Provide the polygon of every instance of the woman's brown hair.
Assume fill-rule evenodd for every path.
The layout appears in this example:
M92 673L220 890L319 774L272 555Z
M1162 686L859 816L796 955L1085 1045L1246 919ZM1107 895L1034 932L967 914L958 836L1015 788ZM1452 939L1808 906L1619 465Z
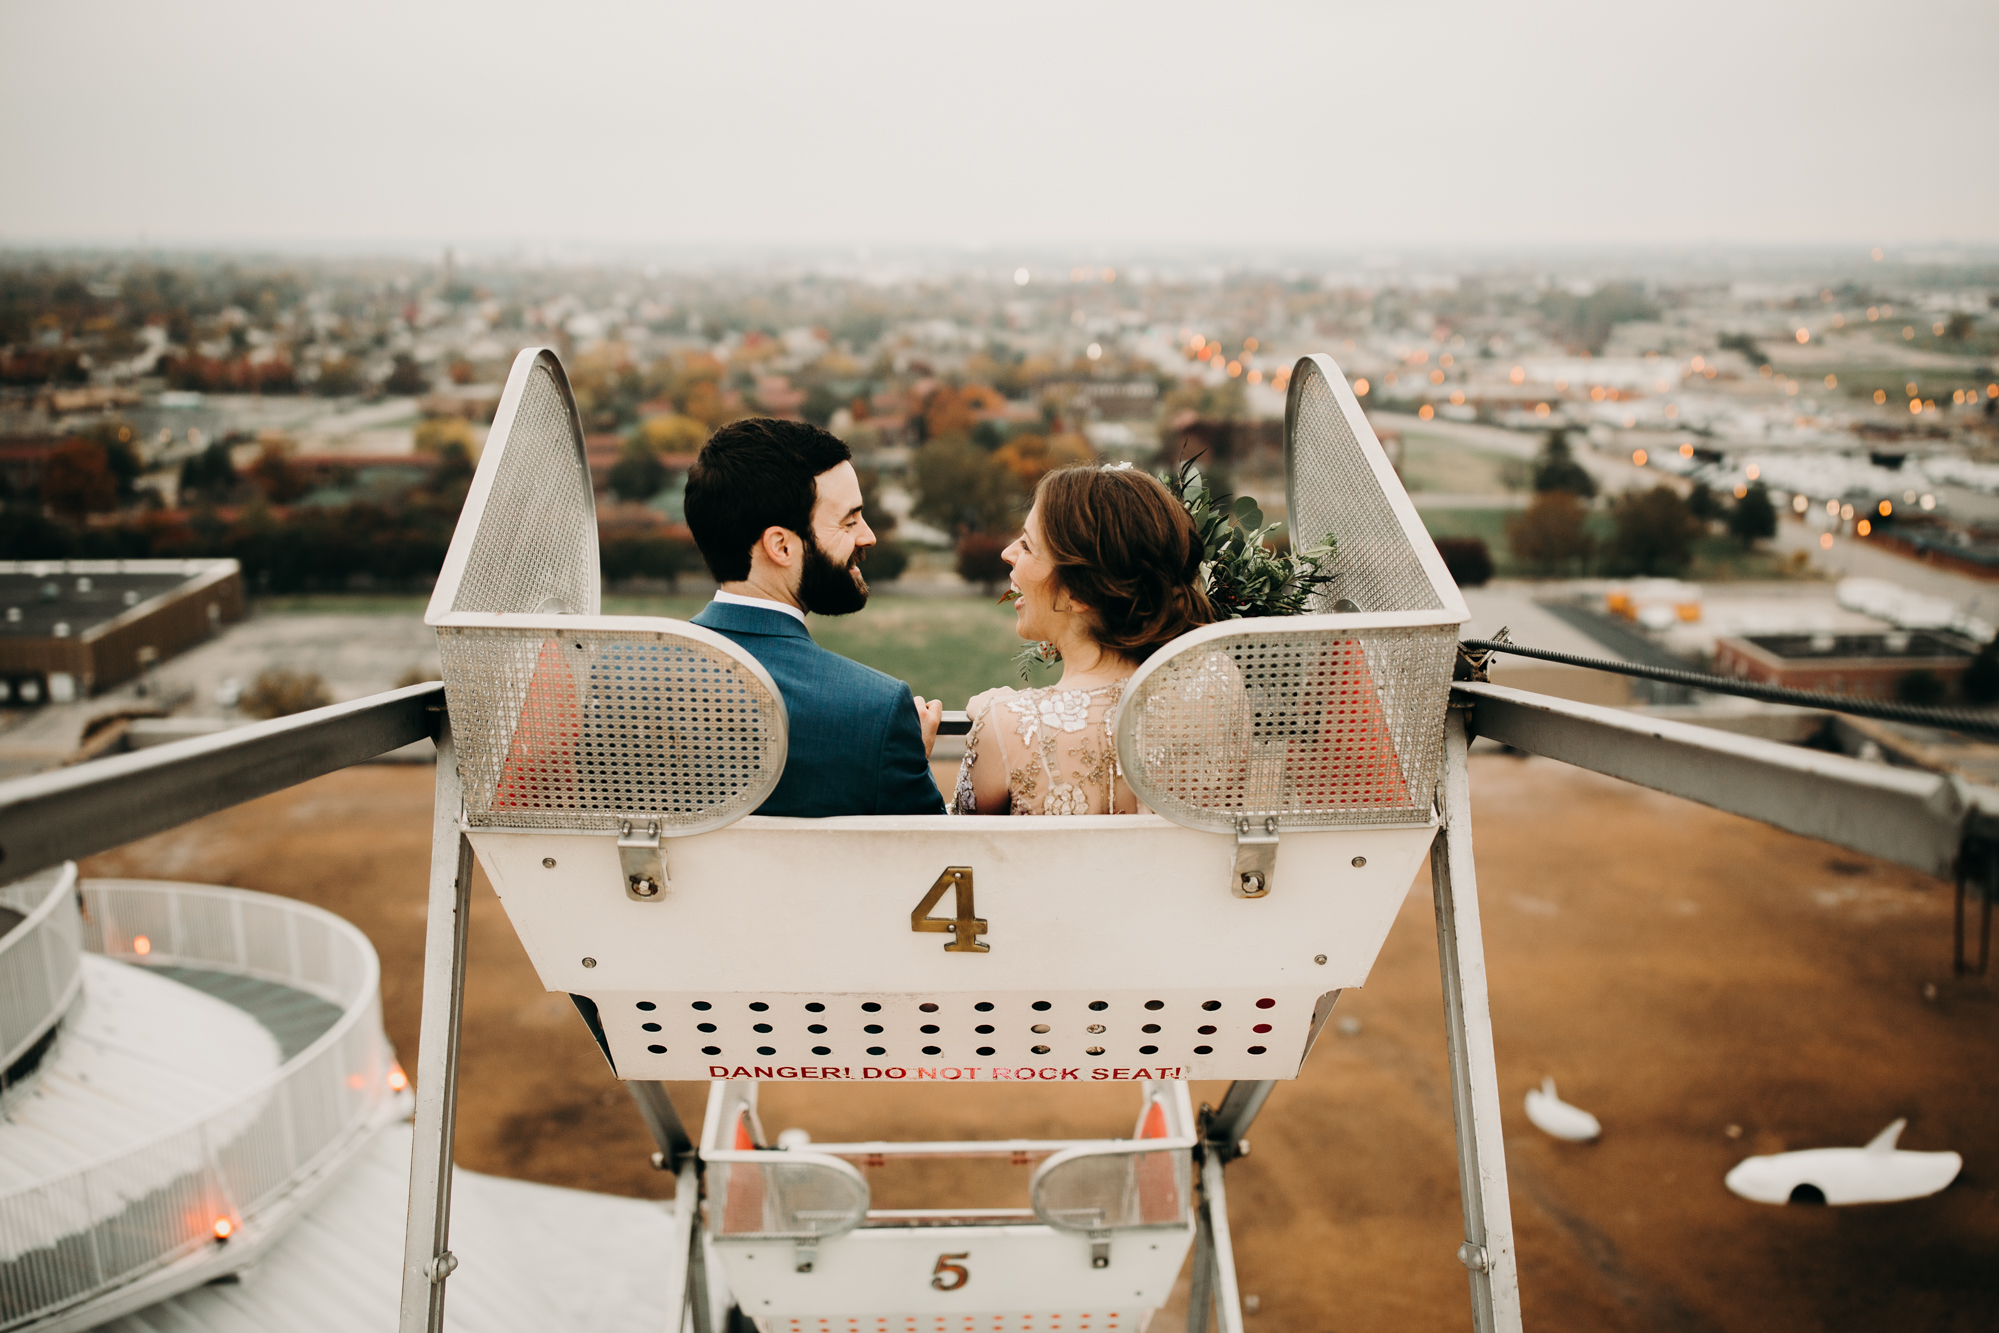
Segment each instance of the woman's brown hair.
M1091 611L1091 636L1101 647L1138 662L1185 631L1216 619L1202 584L1200 569L1203 552L1195 529L1184 508L1157 479L1136 468L1085 466L1053 471L1042 478L1035 495L1046 555L1065 590Z

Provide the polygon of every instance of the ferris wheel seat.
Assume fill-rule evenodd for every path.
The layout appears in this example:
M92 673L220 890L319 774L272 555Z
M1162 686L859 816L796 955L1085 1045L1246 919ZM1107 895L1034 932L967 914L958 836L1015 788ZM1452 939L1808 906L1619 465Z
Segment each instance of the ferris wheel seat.
M712 1084L701 1144L709 1201L706 1243L722 1262L733 1299L767 1329L816 1328L821 1320L862 1319L875 1326L930 1328L932 1319L979 1315L986 1329L994 1316L1032 1328L1034 1320L1135 1330L1168 1298L1192 1239L1194 1122L1185 1082L1148 1081L1134 1139L1064 1142L815 1144L787 1150L765 1149L756 1117L756 1083L718 1082ZM1010 1158L1017 1166L1034 1165L1027 1209L874 1210L866 1178L851 1162L877 1167L903 1155Z

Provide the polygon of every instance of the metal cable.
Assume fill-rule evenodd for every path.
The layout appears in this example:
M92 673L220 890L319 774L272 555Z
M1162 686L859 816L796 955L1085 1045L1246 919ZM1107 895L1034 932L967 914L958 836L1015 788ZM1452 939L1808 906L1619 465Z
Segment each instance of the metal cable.
M1464 639L1460 647L1476 651L1506 653L1760 700L1949 730L1990 739L1999 739L1999 715L1954 708L1937 708L1766 685L1689 670L1656 667L1522 646L1509 642L1484 639Z

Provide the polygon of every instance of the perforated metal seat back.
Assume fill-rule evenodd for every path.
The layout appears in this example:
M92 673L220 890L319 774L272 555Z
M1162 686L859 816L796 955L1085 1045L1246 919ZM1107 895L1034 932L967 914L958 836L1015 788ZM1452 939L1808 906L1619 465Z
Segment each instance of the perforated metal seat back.
M580 423L566 375L554 353L545 348L522 350L513 366L426 616L432 625L452 612L549 613L596 614L600 608L599 557L593 495Z
M1447 698L1456 628L1452 624L1356 627L1338 615L1224 622L1184 636L1141 669L1125 692L1118 723L1119 755L1132 790L1156 812L1184 826L1227 831L1245 817L1258 829L1273 817L1282 828L1428 823L1443 762L1442 712Z
M494 625L440 626L438 632L464 792L466 820L471 827L616 830L627 819L640 826L656 821L668 836L716 828L758 806L780 778L786 751L786 716L781 697L760 664L722 636L685 622L616 617L563 618L551 626L546 617L496 618Z
M1287 396L1286 441L1288 527L1299 547L1317 544L1328 533L1337 541L1336 576L1317 593L1314 610L1330 611L1341 598L1351 601L1362 612L1455 611L1459 623L1467 617L1461 597L1339 367L1325 356L1309 356L1296 363Z

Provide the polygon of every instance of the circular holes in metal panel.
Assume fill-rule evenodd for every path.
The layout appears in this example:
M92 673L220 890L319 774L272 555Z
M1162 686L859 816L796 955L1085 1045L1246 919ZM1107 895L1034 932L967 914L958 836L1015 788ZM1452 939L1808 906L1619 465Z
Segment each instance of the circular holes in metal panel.
M1160 1000L1150 1000L1145 1002L1144 1008L1150 1011L1155 1011L1163 1009L1165 1002Z
M650 1001L641 1001L636 1004L636 1008L642 1011L652 1011L656 1009L655 1003ZM697 1005L697 1007L706 1007L702 1006Z
M1157 1053L1158 1049L1157 1045L1146 1045L1139 1048L1140 1055L1152 1055Z
M816 1046L811 1049L815 1055L822 1056L826 1056L832 1053L830 1047L820 1046Z
M880 1011L882 1007L878 1002L864 1002L861 1006L862 1011L871 1013Z
M1037 1011L1047 1011L1052 1007L1051 1002L1040 1000L1032 1003L1031 1008Z
M666 1053L667 1049L664 1045L654 1044L650 1044L647 1048L650 1053L657 1054L662 1054Z
M1045 1055L1050 1053L1051 1048L1046 1045L1035 1045L1030 1048L1033 1054L1041 1055Z
M939 1008L938 1004L931 1002L922 1002L918 1007L921 1012L928 1013L934 1013L938 1012Z
M708 1046L702 1048L704 1054L712 1056L721 1054L721 1048L714 1046Z
M1107 1001L1098 1000L1089 1003L1088 1008L1092 1011L1100 1012L1108 1009L1109 1006Z
M706 1033L713 1033L718 1029L714 1023L702 1023L697 1025L697 1030Z
M658 1032L662 1030L661 1024L654 1022L642 1023L642 1030L649 1032Z
M1214 1011L1219 1010L1222 1006L1222 1002L1218 1000L1210 1000L1203 1002L1202 1009L1206 1011Z
M1193 1052L1198 1055L1207 1055L1212 1053L1212 1046L1201 1045L1193 1048Z
M936 1046L926 1046L922 1048L922 1053L929 1056L936 1056L941 1054L941 1048Z
M976 1048L976 1053L983 1057L989 1057L995 1054L995 1048L985 1046Z
M748 1008L754 1012L764 1012L769 1009L769 1005L765 1002L760 1001L750 1002Z
M1273 998L1260 998L1255 1002L1258 1009L1268 1009L1276 1006L1276 1000Z
M876 1046L867 1048L867 1054L878 1057L886 1054L885 1048Z
M991 1012L994 1007L992 1002L981 1001L974 1005L974 1009L979 1012Z
M765 1046L757 1047L758 1054L765 1056L772 1056L776 1054L775 1048Z
M711 1009L711 1004L706 1001L695 1001L691 1003L691 1008L698 1011L706 1011ZM641 1002L639 1008L648 1008L652 1007L650 1002Z

